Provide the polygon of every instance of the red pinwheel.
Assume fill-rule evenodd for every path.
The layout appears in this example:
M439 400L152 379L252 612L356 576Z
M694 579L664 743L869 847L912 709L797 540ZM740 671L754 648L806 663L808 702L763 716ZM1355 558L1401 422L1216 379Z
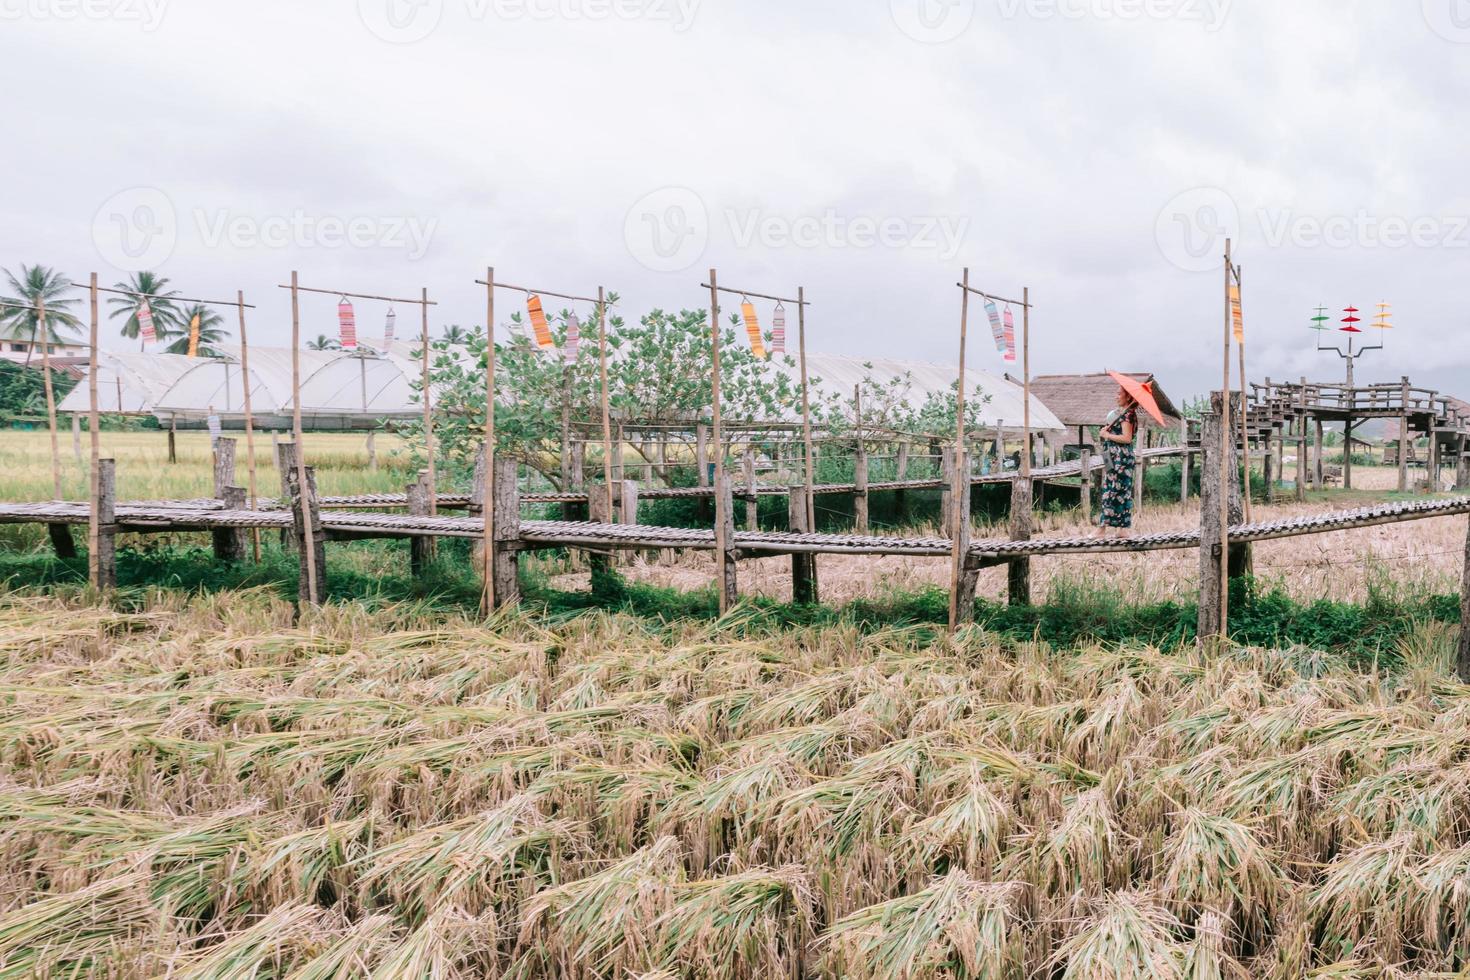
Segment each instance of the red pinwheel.
M1347 325L1340 328L1341 332L1358 333L1363 332L1355 325L1362 321L1355 315L1359 310L1353 307L1344 308L1344 312L1348 314L1340 321Z

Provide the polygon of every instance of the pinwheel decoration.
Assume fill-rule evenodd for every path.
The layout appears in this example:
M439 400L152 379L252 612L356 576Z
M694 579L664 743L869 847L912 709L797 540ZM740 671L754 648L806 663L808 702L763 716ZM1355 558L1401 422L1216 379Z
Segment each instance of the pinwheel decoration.
M1362 321L1356 315L1359 311L1358 309L1350 306L1343 310L1347 315L1340 320L1344 324L1339 331L1354 334L1363 332L1355 325Z

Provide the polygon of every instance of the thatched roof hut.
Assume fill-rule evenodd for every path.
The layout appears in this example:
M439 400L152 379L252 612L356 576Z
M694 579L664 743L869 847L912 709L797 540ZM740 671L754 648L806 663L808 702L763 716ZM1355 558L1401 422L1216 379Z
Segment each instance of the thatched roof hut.
M1031 394L1038 398L1070 429L1101 426L1117 405L1118 384L1106 373L1095 374L1043 375L1031 379ZM1140 423L1144 428L1178 430L1181 413L1155 379L1153 391L1159 406L1165 417L1165 425L1161 426L1145 413L1140 413ZM1141 382L1154 377L1147 373L1127 373Z

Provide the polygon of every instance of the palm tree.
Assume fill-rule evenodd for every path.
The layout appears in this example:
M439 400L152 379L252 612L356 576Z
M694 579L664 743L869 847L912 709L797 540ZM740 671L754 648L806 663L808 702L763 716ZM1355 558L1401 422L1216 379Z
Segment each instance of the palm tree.
M167 290L170 280L148 270L133 274L131 281L115 283L113 288L135 295L113 296L106 301L111 308L108 318L127 317L120 331L124 338L140 340L140 350L144 349L137 312L145 297L152 312L157 339L163 342L176 336L184 325L180 319L180 312L173 298L178 296L178 290Z
M203 304L194 304L181 311L182 334L166 348L166 352L177 354L188 354L190 325L196 316L199 318L199 342L197 352L198 356L213 357L223 356L213 345L221 343L230 337L223 326L224 319L211 308Z
M306 349L317 351L324 351L340 349L340 344L337 340L330 338L323 334L319 334L315 339L307 342Z
M457 324L452 324L445 327L443 334L443 340L448 344L452 346L458 345L460 346L465 345L468 341L468 335L462 327Z
M73 286L70 279L57 271L39 265L27 266L22 263L19 277L5 269L5 274L14 295L4 297L2 302L23 308L0 307L0 325L12 340L29 342L25 364L29 365L32 354L41 337L36 308L38 301L44 300L46 315L46 341L48 345L66 342L59 330L80 333L81 323L69 309L80 299L62 295Z

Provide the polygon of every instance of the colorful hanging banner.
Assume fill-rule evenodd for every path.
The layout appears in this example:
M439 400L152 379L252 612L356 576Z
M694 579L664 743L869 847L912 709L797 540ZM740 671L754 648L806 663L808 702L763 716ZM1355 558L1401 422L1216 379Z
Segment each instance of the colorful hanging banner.
M529 320L533 333L534 345L543 350L554 348L554 340L539 296L535 294L529 294L527 298L527 304L529 315Z
M1362 320L1355 315L1360 311L1351 306L1343 310L1347 315L1340 321L1346 325L1340 328L1340 332L1357 333L1363 332L1355 325Z
M385 346L391 345L394 339L396 323L396 312L390 307L386 317L384 333L384 340Z
M350 301L344 295L339 302L338 310L339 328L339 344L341 350L348 351L357 350L357 339L355 323L355 311Z
M568 315L565 342L562 351L564 361L575 362L580 348L580 323L576 314L573 312Z
M784 354L786 338L785 315L784 305L778 302L773 312L772 324L773 332L770 350L772 354Z
M200 339L200 325L201 315L196 312L192 318L189 325L189 334L187 352L187 356L192 358L197 356Z
M759 359L765 359L765 354L761 331L753 304L746 300L741 303L741 312L747 332L752 351L755 357Z
M146 298L141 300L136 312L136 316L139 326L139 335L143 345L150 345L156 343L157 339L156 330L150 305L149 305Z
M1244 343L1243 315L1240 286L1231 284L1229 292L1234 340L1238 343Z
M1381 302L1377 304L1378 310L1372 326L1378 329L1391 329L1393 325L1390 321L1392 317L1391 308L1391 304L1385 302Z
M1004 355L1004 361L1014 363L1017 359L1013 312L1008 304L1003 311L1003 337L1005 346Z
M1001 320L999 311L994 301L987 297L985 301L985 309L992 329L993 337L998 352L1004 354L1006 350L1004 327Z
M1319 331L1325 331L1331 329L1324 325L1330 321L1330 317L1325 314L1326 306L1319 306L1315 317L1311 318L1313 325L1309 328Z

